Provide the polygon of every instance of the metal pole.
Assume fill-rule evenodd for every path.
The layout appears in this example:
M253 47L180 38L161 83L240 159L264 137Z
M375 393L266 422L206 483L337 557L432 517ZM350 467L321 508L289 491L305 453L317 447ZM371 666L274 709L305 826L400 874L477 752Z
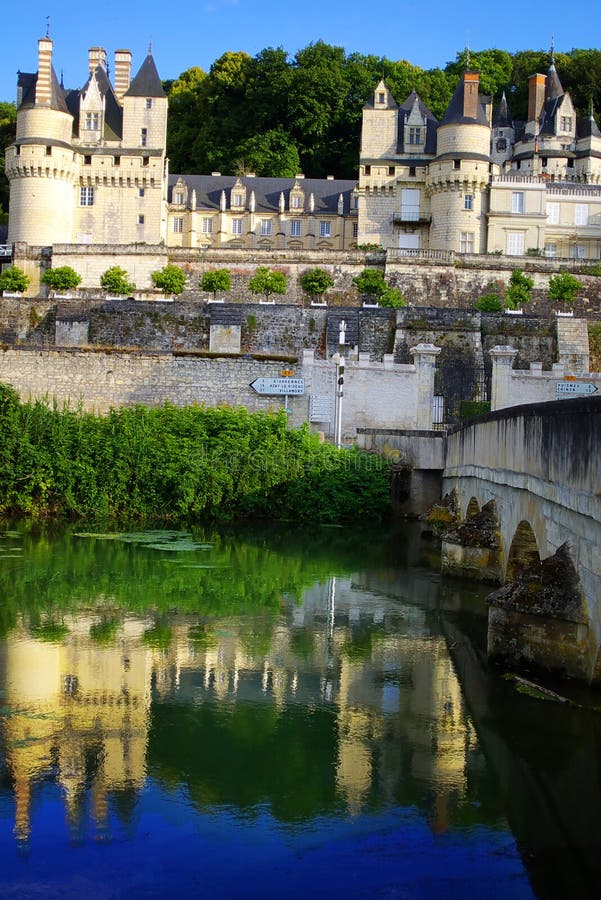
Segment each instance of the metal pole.
M342 407L344 378L345 360L344 358L346 323L343 319L340 324L339 337L339 361L337 365L337 395L338 401L336 413L336 427L335 431L336 437L336 445L339 449L342 444Z

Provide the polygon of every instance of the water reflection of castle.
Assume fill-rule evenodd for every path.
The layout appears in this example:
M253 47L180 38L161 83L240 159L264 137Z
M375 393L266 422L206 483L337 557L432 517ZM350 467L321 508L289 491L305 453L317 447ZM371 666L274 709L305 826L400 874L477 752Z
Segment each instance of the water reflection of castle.
M432 790L434 828L446 827L448 797L461 798L465 792L466 756L470 748L460 690L443 639L430 634L423 609L352 587L350 580L332 580L305 593L302 604L285 603L284 617L262 620L226 619L200 627L189 619L177 618L170 622L170 639L157 645L146 638L153 630L152 620L122 617L106 643L92 639L100 618L89 615L65 619L68 630L61 643L44 640L24 628L11 634L2 648L7 713L2 721L7 764L13 777L16 803L15 828L18 840L29 840L32 793L36 783L53 774L63 790L71 834L78 836L85 806L100 837L107 828L109 799L120 794L134 795L145 785L151 701L173 698L183 702L272 703L280 713L293 703L331 706L336 711L337 755L335 760L336 788L351 814L359 813L378 780L379 788L394 797L399 780L409 776Z

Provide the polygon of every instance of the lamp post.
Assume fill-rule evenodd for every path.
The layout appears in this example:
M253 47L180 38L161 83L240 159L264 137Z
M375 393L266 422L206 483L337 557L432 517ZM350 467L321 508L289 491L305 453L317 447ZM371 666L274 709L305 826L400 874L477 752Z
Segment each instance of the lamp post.
M339 327L339 348L338 352L335 356L336 364L336 382L337 380L336 395L337 399L335 425L335 439L336 447L340 449L342 442L342 406L345 364L344 352L345 350L345 343L346 321L342 320Z

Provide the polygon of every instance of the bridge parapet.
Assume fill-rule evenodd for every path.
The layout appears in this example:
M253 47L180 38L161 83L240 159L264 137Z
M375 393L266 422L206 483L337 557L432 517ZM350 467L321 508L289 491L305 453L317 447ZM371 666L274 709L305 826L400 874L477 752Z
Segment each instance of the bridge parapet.
M448 435L443 491L456 491L463 518L493 500L497 511L500 537L499 581L504 584L531 568L530 586L515 595L524 598L523 623L520 619L520 610L513 603L509 619L503 619L503 637L489 631L489 648L513 645L513 664L527 661L545 668L563 669L567 674L592 681L601 678L598 650L601 643L601 398L592 397L508 408L480 418ZM526 606L528 591L534 592L545 575L540 563L554 556L560 548L568 553L578 577L586 622L575 622L567 598L574 585L565 587L566 605L554 601L553 611ZM546 635L553 634L552 650L540 639L541 629ZM446 558L462 559L462 553L446 550ZM489 625L500 622L503 617L489 615ZM578 635L577 646L573 643L576 623Z

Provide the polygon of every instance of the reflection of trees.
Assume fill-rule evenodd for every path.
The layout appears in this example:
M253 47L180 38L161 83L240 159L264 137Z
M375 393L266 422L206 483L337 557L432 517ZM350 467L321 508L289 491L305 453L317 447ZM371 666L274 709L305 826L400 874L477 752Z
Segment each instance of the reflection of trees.
M275 816L284 821L304 819L332 810L338 802L336 787L337 726L335 708L307 710L299 706L291 706L279 713L273 704L240 704L229 710L206 704L192 714L185 706L163 703L154 708L148 750L149 773L171 788L177 786L184 772L189 795L199 808L225 804L245 811L268 803ZM174 732L181 737L176 742L173 738Z

